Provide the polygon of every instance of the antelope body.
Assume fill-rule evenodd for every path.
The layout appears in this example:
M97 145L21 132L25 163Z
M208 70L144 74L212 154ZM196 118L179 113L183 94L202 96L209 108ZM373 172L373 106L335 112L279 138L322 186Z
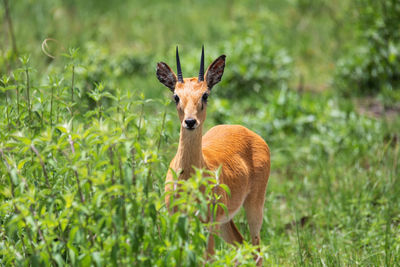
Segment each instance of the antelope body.
M194 172L193 167L214 170L221 166L220 182L228 186L231 193L230 197L224 192L220 192L221 196L220 201L228 208L228 215L222 209L218 209L216 219L219 223L220 235L229 243L242 243L243 238L233 221L233 217L239 210L242 205L245 209L253 245L260 245L260 232L263 219L263 212L265 196L270 170L270 156L269 147L261 137L243 126L235 125L223 125L215 126L202 136L203 123L206 117L207 100L213 86L220 81L224 71L225 63L225 55L218 57L208 68L204 76L204 47L202 51L199 78L183 78L177 48L176 52L177 62L177 76L166 63L161 62L157 64L157 78L172 91L181 123L178 150L170 165L166 178L165 192L173 191L172 183L173 179L172 170L179 174L178 179L188 179ZM207 251L210 255L214 253L214 236L210 234ZM169 194L166 194L166 205L169 206ZM257 263L261 266L261 259Z

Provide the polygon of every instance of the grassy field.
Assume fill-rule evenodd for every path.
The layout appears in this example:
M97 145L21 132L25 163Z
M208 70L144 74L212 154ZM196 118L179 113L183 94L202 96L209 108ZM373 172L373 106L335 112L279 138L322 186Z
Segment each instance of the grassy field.
M261 135L270 146L272 166L265 204L261 252L265 266L397 266L400 261L400 174L399 170L400 92L394 83L371 95L352 94L354 88L338 88L338 61L358 44L360 14L352 1L237 1L233 0L217 1L111 1L3 1L0 15L2 26L0 32L0 217L0 264L7 266L47 265L64 266L200 266L254 265L251 245L247 243L235 248L217 239L217 253L212 261L205 261L204 252L210 225L201 223L196 212L204 213L213 196L200 194L199 189L206 182L200 171L183 185L184 193L176 202L180 210L171 217L164 206L164 179L170 162L176 151L179 138L179 121L169 90L159 83L155 75L156 62L164 61L175 69L175 46L179 45L184 77L196 76L201 46L205 44L206 66L220 54L228 55L223 81L215 87L210 97L205 130L217 124L241 124ZM246 240L250 241L244 210L240 211L235 221ZM210 190L215 186L215 181L205 186Z

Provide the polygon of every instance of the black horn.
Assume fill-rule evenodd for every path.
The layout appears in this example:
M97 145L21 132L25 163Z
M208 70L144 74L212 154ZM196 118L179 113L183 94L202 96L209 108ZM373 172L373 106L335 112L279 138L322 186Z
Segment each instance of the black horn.
M200 69L198 79L198 81L204 81L204 44L202 47L202 51L200 65Z
M181 67L180 62L178 49L178 45L176 48L176 56L177 68L178 82L179 82L183 83L183 79Z

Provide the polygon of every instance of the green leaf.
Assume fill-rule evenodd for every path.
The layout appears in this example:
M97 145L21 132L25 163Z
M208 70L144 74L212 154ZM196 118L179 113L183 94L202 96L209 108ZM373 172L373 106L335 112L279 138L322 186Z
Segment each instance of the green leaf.
M61 255L57 253L57 254L53 256L54 260L57 262L58 266L64 266L64 261Z
M229 216L229 213L227 208L226 205L221 202L219 202L218 201L217 206L221 206L219 207L223 208L224 211L226 216Z
M103 264L102 265L103 259L102 261L101 253L99 252L93 252L92 255L93 260L97 267L98 266L102 266Z
M18 185L19 183L18 174L16 169L12 169L10 173L11 177L11 179L14 185Z
M65 201L65 206L64 208L66 209L70 208L73 202L75 195L76 194L70 193L66 194L63 197Z
M74 242L77 231L78 233L79 228L80 227L76 226L72 228L69 233L69 238L68 243L72 243L71 244Z
M84 255L80 262L81 266L87 267L91 266L92 258L91 260L91 255L87 253L85 254Z
M227 193L230 198L231 194L229 187L225 184L220 184L219 187L220 187Z
M18 137L18 140L22 142L24 144L28 146L30 146L32 144L32 140L29 139L25 137Z
M186 241L187 237L187 216L185 215L181 215L180 217L179 215L177 226L178 232L180 235L182 239Z
M67 128L66 128L62 126L57 126L56 129L57 129L64 133L68 133L68 132Z

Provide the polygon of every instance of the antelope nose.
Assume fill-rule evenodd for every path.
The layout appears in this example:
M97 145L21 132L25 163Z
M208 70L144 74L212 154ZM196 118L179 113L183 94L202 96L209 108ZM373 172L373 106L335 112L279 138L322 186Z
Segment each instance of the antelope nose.
M189 129L193 129L194 125L195 127L196 121L195 119L186 119L185 122L187 126Z

